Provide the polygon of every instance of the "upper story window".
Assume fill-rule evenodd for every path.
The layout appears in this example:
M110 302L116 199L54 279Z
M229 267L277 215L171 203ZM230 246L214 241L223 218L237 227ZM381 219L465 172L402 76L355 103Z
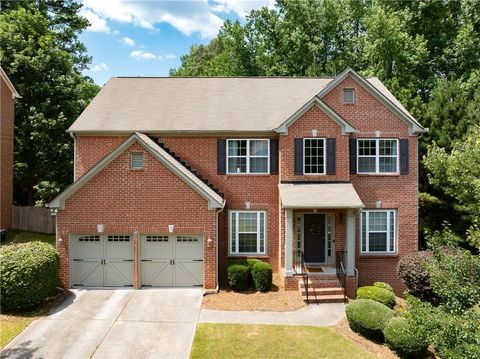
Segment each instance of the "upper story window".
M266 211L231 211L230 214L229 222L230 254L266 254Z
M232 174L250 173L257 174L265 174L269 173L269 145L270 141L267 139L229 139L227 142L227 173Z
M392 210L364 210L361 214L361 253L394 253L396 245L395 241L396 225L396 211Z
M303 173L307 175L313 174L316 175L324 175L326 167L325 144L325 138L304 138L304 160Z
M342 91L342 99L343 103L348 104L354 104L356 99L355 98L355 89L351 88L344 88Z
M358 173L370 174L383 173L398 173L398 163L399 159L398 154L398 139L358 139L357 142L358 153L357 157Z
M144 158L143 153L131 153L130 158L130 168L133 169L143 169L144 167Z

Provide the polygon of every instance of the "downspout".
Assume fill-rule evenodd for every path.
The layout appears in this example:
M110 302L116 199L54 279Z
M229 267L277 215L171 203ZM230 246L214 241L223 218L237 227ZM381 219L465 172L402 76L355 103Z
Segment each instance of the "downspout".
M220 213L224 210L225 203L224 199L222 208L216 211L215 235L215 246L216 266L215 270L216 272L216 286L214 290L204 290L204 295L209 294L218 293L219 291L219 269L218 271L219 266L218 245L218 232L219 234L218 227L219 229L218 221L218 217Z
M74 155L73 164L73 182L75 182L76 178L76 156L77 158L76 149L76 138L74 134L75 133L70 132L70 136L73 138L74 142L74 146L73 148L74 152L73 157Z

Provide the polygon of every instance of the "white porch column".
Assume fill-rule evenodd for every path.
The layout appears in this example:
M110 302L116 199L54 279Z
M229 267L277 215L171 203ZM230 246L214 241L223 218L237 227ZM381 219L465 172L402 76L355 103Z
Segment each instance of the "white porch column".
M356 249L355 242L355 210L347 210L347 220L346 243L347 256L346 265L346 271L348 276L354 276L355 260L355 247Z
M285 228L285 276L290 277L294 275L293 266L293 209L286 209Z

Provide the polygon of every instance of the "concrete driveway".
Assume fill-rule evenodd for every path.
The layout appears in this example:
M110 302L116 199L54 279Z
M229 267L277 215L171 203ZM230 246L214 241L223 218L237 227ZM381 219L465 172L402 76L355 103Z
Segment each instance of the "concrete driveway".
M1 351L0 358L43 358L48 359L69 358L188 358L201 308L202 290L198 289L96 290L92 289L87 290L75 289L70 297L46 317L35 321Z

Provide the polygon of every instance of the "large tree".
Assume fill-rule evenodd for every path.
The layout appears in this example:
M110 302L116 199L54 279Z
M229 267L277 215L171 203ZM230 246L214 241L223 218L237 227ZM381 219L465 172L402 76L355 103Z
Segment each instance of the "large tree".
M65 131L78 116L99 89L89 78L84 77L81 72L89 65L90 59L85 53L86 49L78 39L78 34L88 26L88 21L77 13L81 5L71 0L62 1L42 1L2 2L2 9L0 15L0 61L22 97L15 105L15 143L14 198L17 203L33 205L36 200L45 200L53 194L59 191L72 181L72 139Z

